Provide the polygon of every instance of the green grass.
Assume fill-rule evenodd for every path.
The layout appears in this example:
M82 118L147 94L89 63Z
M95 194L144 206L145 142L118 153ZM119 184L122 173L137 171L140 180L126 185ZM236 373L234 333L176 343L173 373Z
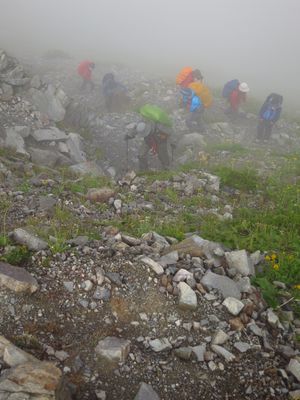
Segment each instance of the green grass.
M25 265L31 257L31 253L26 246L14 246L1 256L1 260L2 260L12 265L21 266Z
M221 184L224 186L228 186L237 189L245 191L252 191L258 189L261 184L261 180L257 174L256 170L248 168L238 169L230 167L225 165L223 166L215 166L213 169L214 174L215 174L221 178Z
M242 155L248 153L250 151L241 145L242 144L229 142L223 142L225 143L220 143L210 144L207 146L205 150L210 153L212 153L220 151L227 151L233 154Z
M162 170L164 171L152 171L142 172L138 173L138 176L143 177L146 179L147 183L151 184L157 180L160 181L169 180L177 173L174 171L166 171Z

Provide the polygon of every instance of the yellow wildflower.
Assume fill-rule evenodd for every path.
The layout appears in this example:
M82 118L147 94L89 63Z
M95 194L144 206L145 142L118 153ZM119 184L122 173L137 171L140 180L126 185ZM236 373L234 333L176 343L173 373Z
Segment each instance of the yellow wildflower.
M274 264L273 267L273 269L277 271L278 269L279 271L279 264Z
M272 260L275 260L277 258L276 254L272 254L271 257Z
M268 261L270 261L270 256L266 255L268 256L265 256L265 260Z
M292 286L296 289L300 290L300 284L298 284L296 285Z

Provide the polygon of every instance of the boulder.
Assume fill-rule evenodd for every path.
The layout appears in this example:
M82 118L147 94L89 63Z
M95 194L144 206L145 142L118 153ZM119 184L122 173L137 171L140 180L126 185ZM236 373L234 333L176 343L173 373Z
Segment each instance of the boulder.
M37 142L50 141L48 142L55 141L65 140L69 139L65 132L62 131L55 127L51 127L47 129L38 129L34 131L31 135Z
M17 127L11 127L6 129L6 137L4 142L4 146L10 148L14 150L18 153L23 155L30 156L29 155L25 148L25 144L24 140Z
M86 160L86 156L82 148L82 138L79 134L75 133L69 133L68 138L65 144L67 148L69 156L74 163L78 163L85 162Z
M106 187L102 187L104 188L93 188L89 189L87 195L87 199L92 202L103 203L107 202L109 199L115 196L115 192L113 189Z
M22 292L26 292L33 293L38 290L38 284L35 278L30 274L23 268L17 267L0 261L0 284L17 293Z
M184 310L195 310L197 307L197 298L196 294L192 288L184 282L180 282L178 285L179 293L179 308L183 309Z
M152 386L143 382L141 384L138 392L134 398L134 400L160 400L160 399L157 393L153 390Z
M37 251L44 250L48 248L48 244L46 242L34 235L21 228L17 228L12 232L11 236L14 241L19 244L27 246L29 250Z
M122 338L114 337L107 337L104 339L99 341L95 349L96 354L102 358L110 362L125 362L130 350L130 341Z
M140 260L142 263L151 269L158 275L162 275L164 272L164 270L162 266L161 265L150 258L146 256L143 256Z
M243 303L239 300L233 297L227 297L223 302L222 304L225 306L229 313L230 313L235 316L236 316L241 312L244 307L244 303Z
M233 297L237 299L241 299L241 294L240 290L235 282L229 278L228 277L219 275L214 273L209 270L205 273L205 274L201 281L202 285L209 289L215 289L219 290L224 298L229 297Z
M229 268L234 268L243 276L255 275L254 274L255 272L253 263L250 257L248 257L247 252L244 250L235 250L237 251L227 252L225 253L225 257L228 264Z

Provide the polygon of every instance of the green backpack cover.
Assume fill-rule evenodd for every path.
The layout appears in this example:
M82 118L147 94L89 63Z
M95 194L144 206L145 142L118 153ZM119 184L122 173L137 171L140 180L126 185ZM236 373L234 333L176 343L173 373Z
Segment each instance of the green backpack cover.
M139 109L139 113L145 118L152 121L171 127L172 126L172 122L170 118L164 110L163 110L159 107L155 105L146 104Z

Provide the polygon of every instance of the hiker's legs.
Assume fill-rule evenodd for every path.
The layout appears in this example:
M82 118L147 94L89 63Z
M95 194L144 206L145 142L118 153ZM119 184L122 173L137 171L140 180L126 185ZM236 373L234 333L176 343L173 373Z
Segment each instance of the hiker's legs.
M158 157L162 165L163 169L168 169L170 164L170 159L168 149L168 144L167 140L162 140L158 145Z
M271 136L273 125L274 124L270 121L265 121L265 127L264 138L265 140L269 140Z
M264 138L264 122L266 121L260 120L257 127L257 139L259 140L263 140Z
M89 90L93 90L94 88L94 83L91 81L93 80L83 79L81 87L82 92L83 91L87 89L89 86Z
M138 157L139 161L139 170L142 171L146 171L149 169L148 158L148 153L150 149L146 142L144 140L139 149L139 153Z

